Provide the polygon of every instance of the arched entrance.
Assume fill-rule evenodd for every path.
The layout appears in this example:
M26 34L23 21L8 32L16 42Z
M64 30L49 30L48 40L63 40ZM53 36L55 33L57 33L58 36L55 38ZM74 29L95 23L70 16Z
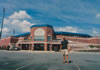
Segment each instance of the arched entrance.
M44 44L40 43L42 44L34 44L34 50L39 50L44 51Z

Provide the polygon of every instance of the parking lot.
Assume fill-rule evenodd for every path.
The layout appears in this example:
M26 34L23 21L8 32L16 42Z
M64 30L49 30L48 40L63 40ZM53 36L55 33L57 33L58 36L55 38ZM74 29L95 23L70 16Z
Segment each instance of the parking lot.
M0 50L0 70L100 70L100 53L81 53L83 52L79 53L80 52L76 53L77 52L73 53L75 52L69 54L70 63L69 64L65 63L64 65L63 60L63 58L61 54L62 53L54 52L35 52L19 51L4 51Z

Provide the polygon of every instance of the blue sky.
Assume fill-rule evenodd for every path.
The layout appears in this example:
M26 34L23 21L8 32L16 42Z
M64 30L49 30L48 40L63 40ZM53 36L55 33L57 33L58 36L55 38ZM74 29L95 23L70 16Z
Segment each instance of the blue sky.
M15 29L17 34L21 33L26 32L29 30L29 26L31 26L33 24L48 24L53 25L56 31L64 31L68 32L83 33L89 34L93 36L100 36L100 0L18 0L0 0L0 23L2 19L2 9L5 8L6 8L6 12L4 28L4 36L8 36L12 34L12 30ZM14 18L12 20L12 17L16 17ZM17 20L16 18L17 16Z

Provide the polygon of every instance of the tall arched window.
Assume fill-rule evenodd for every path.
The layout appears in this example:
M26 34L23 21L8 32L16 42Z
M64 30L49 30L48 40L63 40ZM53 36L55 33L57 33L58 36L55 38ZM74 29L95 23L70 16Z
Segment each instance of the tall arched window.
M44 41L45 39L45 31L42 29L41 28L37 29L34 33L34 41Z

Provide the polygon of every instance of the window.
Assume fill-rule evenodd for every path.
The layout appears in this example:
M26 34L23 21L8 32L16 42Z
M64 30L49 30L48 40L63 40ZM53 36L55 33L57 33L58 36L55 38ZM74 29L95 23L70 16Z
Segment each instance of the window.
M43 29L40 28L38 29L34 32L34 41L44 41L45 39L45 33Z
M51 41L51 36L48 36L48 41Z
M34 39L34 41L44 41L45 40L44 36L35 36Z

